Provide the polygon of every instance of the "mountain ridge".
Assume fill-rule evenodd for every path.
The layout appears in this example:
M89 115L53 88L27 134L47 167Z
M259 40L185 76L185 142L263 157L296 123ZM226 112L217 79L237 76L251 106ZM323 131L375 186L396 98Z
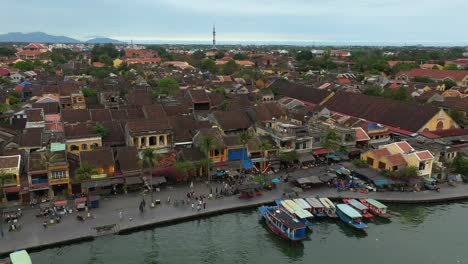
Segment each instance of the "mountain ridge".
M16 32L8 32L10 33L0 34L0 42L7 42L30 43L36 42L45 43L80 43L99 44L110 43L117 44L121 44L126 43L114 39L103 37L94 38L86 41L82 41L72 38L65 36L58 36L52 35L42 32L32 32L28 33Z

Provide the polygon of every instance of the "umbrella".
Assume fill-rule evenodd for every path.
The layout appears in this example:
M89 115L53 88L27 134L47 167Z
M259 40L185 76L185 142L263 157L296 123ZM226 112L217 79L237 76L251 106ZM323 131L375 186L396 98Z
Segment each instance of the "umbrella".
M275 178L270 181L273 183L279 183L282 181L278 178Z

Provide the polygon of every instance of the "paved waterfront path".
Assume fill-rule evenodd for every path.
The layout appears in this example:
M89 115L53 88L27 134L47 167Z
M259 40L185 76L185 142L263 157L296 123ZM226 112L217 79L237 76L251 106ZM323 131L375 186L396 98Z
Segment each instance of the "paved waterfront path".
M146 198L147 207L143 214L137 208L143 196L136 193L100 199L100 208L91 210L96 219L79 222L76 218L76 213L63 217L61 223L44 229L42 225L42 219L34 216L38 210L24 210L23 215L19 222L23 226L20 232L7 232L8 224L4 224L4 236L0 241L0 255L24 248L28 249L43 246L50 246L55 244L69 242L74 240L91 239L96 236L96 231L92 228L108 225L116 225L116 231L124 232L151 225L168 223L172 221L188 219L198 216L206 215L246 207L250 207L260 204L271 203L276 198L280 197L285 189L290 187L285 183L280 183L277 188L271 191L264 191L262 196L258 196L251 199L240 199L236 196L222 198L207 201L207 209L199 211L190 209L192 205L176 206L165 204L169 195L174 199L186 199L186 194L189 190L188 186L168 187L159 192L155 192L154 197L161 200L161 205L153 209L149 209L149 194ZM412 192L383 192L363 194L354 192L337 192L337 190L326 187L307 191L299 194L303 197L316 196L335 198L346 197L367 197L389 202L426 202L445 201L459 199L468 199L468 185L459 184L456 188L444 185L440 192L426 191L416 193ZM208 194L210 189L204 184L199 183L194 186L197 193ZM123 211L123 220L119 219L119 211Z

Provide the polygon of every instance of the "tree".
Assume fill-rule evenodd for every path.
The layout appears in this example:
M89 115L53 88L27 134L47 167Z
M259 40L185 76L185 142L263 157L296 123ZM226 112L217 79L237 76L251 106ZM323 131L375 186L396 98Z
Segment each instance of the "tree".
M210 157L209 153L213 150L219 145L219 141L217 137L210 135L207 134L200 137L198 144L203 152L206 153L207 159L205 164L206 166L207 179L211 181L210 166Z
M446 89L449 89L455 86L457 86L457 83L454 81L450 79L447 79L443 81L444 84Z
M364 160L358 159L356 159L352 161L352 164L357 167L360 168L364 168L368 167L368 165L366 161Z
M203 52L199 50L195 51L192 55L193 58L199 60L200 60L206 57L206 54Z
M2 172L0 174L0 191L2 196L1 197L3 200L5 197L4 186L6 182L10 181L14 179L16 179L16 175L10 173L6 173Z
M240 53L236 53L235 55L234 53L233 59L236 60L247 60L248 58L248 56L244 54Z
M181 161L176 161L172 166L177 172L183 175L184 179L186 179L197 170L193 162L180 160Z
M89 180L91 177L92 176L98 174L97 168L92 164L87 162L83 162L79 168L75 170L75 174L78 180L81 181Z
M103 140L104 139L108 137L107 136L109 135L109 129L105 127L100 124L97 124L93 129L94 133L99 134Z
M367 95L374 96L382 96L383 92L383 90L380 86L374 85L373 85L365 89L363 93Z
M448 64L444 66L443 69L444 70L459 70L457 65L455 64Z
M244 149L242 152L242 158L240 166L241 171L242 171L243 165L243 161L244 161L246 157L245 156L248 151L248 145L249 141L253 138L253 135L251 131L249 130L245 130L239 135L239 139L241 144L244 148Z
M83 87L82 92L85 98L86 97L93 97L97 95L97 91L95 89L91 88L84 88Z
M208 60L203 61L201 65L201 69L206 70L212 72L214 72L216 64L214 63L216 62L210 59L206 59Z
M151 202L153 203L154 199L153 198L152 177L153 171L155 167L159 162L161 159L160 155L152 148L144 148L140 153L140 159L142 170L142 171L147 170L149 170L150 178L150 184L149 184L151 192Z
M118 57L119 56L119 52L115 47L113 44L105 44L101 45L97 44L99 45L95 45L91 51L92 57L93 57L93 61L100 61L101 58L108 58L112 60ZM107 57L101 57L102 55L106 55ZM106 62L102 61L101 62L105 63Z
M234 60L231 60L221 66L220 71L221 74L226 75L230 75L237 71L239 68L239 64L238 66Z
M412 98L408 90L404 88L400 88L396 89L386 89L383 94L383 97L389 98L395 100L404 101L408 101L412 100Z
M158 83L159 92L162 94L167 94L171 95L179 93L179 85L177 81L174 78L170 77L165 77L161 79L160 79Z
M415 166L409 166L402 168L397 171L396 170L396 175L399 179L403 180L407 180L411 177L419 176L419 169Z
M296 151L294 150L289 152L283 153L280 154L280 161L290 163L295 162L293 161L298 160L299 156L299 153Z
M427 76L417 76L413 78L414 83L415 82L430 83L434 83L435 81L435 80Z
M459 109L455 108L452 108L451 110L450 108L448 113L451 118L458 124L463 127L465 126L465 120L464 122L465 117L464 117L465 115L463 111Z
M0 47L0 56L3 57L11 57L15 56L16 50L14 48L6 47Z
M329 130L326 135L322 144L322 147L326 149L331 153L333 153L337 151L340 147L339 143L340 139L338 135L335 131L331 130Z
M225 56L225 52L223 51L218 51L215 55L215 59L220 59L224 57Z
M307 61L312 59L313 57L312 52L308 50L301 50L303 51L299 51L296 56L296 60L301 61Z
M464 157L460 154L458 154L455 158L452 164L454 171L455 172L465 176L468 176L468 158L466 157Z
M32 61L20 61L14 64L13 63L13 68L15 68L24 71L29 71L34 70L34 65Z

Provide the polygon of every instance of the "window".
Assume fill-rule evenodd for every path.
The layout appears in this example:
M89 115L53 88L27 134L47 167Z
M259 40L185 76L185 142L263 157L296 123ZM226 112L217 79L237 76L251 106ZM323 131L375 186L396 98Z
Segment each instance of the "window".
M426 164L424 162L420 162L422 163L419 163L419 170L425 170L425 168Z
M62 179L67 177L66 172L67 171L52 171L52 179Z
M398 166L393 166L392 169L394 171L398 170Z
M367 160L367 164L371 166L373 166L374 160L372 158L368 157Z
M76 145L71 145L70 147L70 151L79 151L79 147Z
M82 144L81 147L82 150L87 150L87 144Z
M313 141L314 139L314 143L317 143L321 142L321 138L319 137L314 137Z
M381 162L378 163L378 168L381 169L385 169L386 165L385 163Z
M92 149L94 149L98 147L99 145L97 143L93 143L90 147Z

